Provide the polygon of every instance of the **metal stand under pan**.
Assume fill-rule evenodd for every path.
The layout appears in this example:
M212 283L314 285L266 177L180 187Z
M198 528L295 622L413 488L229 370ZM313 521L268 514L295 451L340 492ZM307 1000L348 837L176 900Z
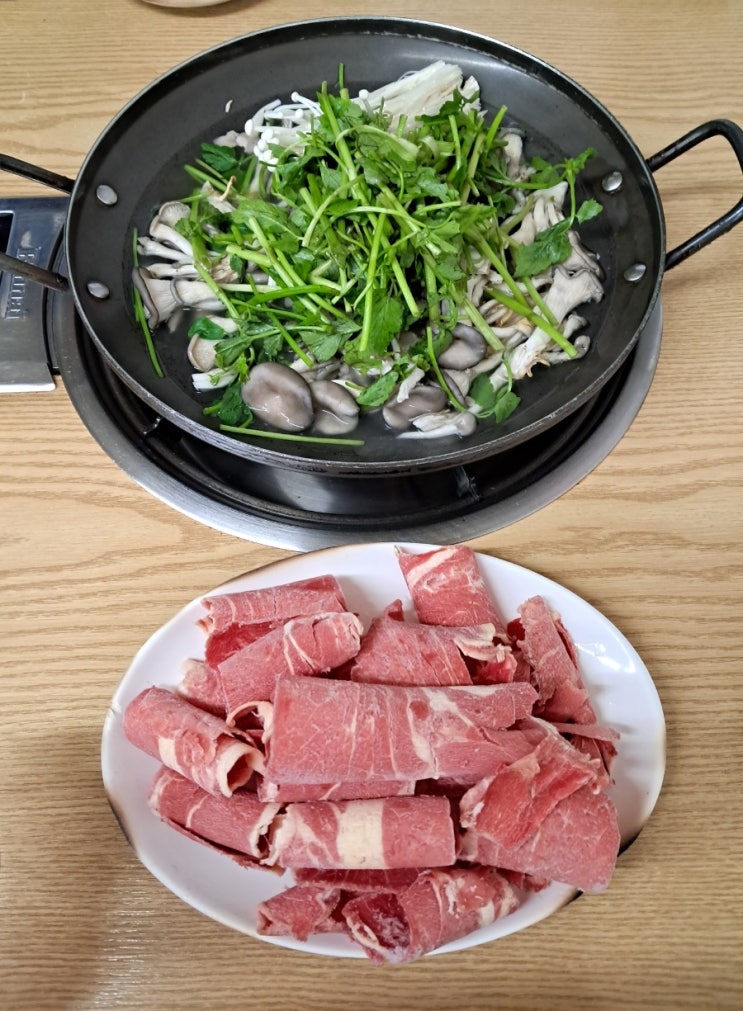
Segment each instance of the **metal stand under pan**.
M525 518L560 497L590 473L616 446L635 418L650 387L659 356L662 331L662 310L659 302L626 363L594 399L548 431L511 450L477 462L426 474L396 477L338 477L293 471L242 459L194 438L153 412L120 381L101 358L76 315L71 295L46 291L40 315L52 370L59 372L75 408L91 434L114 462L144 489L183 514L216 529L244 539L288 549L305 550L343 543L400 539L450 544L484 535Z
M595 399L558 426L511 451L477 463L414 477L356 478L326 476L268 467L238 458L195 439L153 413L120 382L102 360L77 320L53 335L59 369L75 408L100 446L130 477L159 499L201 523L242 538L287 549L304 550L350 542L402 539L451 544L495 531L529 515L561 496L591 472L610 452L629 428L647 394L656 366L661 337L661 312L658 306L628 364Z

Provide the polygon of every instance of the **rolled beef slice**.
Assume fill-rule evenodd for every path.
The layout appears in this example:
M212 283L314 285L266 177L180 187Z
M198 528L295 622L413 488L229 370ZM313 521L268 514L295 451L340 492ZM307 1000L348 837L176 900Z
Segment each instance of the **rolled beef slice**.
M490 867L470 868L446 868L423 870L408 888L398 893L383 892L355 897L343 906L342 913L351 935L362 947L370 959L377 964L410 962L446 944L494 922L518 908L519 900L514 890L507 880Z
M474 551L464 544L439 548L422 554L413 554L402 551L398 553L398 562L409 590L416 613L420 621L431 625L462 626L492 623L498 636L506 637L505 624L484 580Z
M211 793L227 796L248 782L254 770L262 765L262 755L254 746L232 735L224 720L195 706L174 692L157 687L144 690L131 701L124 712L123 729L126 737L132 744Z
M357 616L350 612L324 612L312 616L292 619L246 646L222 662L217 669L226 704L228 725L234 725L243 713L253 707L257 701L272 701L277 680L284 675L308 677L329 672L353 658L359 650L362 626Z
M446 776L478 778L503 765L503 747L500 732L530 712L537 693L526 683L485 686L424 687L383 685L314 678L280 678L275 689L272 729L266 736L267 755L266 776L278 783L324 783L361 781L366 777L383 779L418 780Z
M214 796L172 770L163 767L156 776L151 786L148 801L153 812L166 823L191 839L228 854L239 862L249 865L261 862L268 855L267 834L279 809L279 804L262 802L253 794L244 790L229 797Z
M341 801L313 801L290 804L275 818L270 839L270 855L267 862L286 868L349 869L387 869L449 866L454 863L456 850L454 824L448 799L441 797L411 796L377 799Z
M202 600L206 613L200 623L208 634L221 632L233 625L244 626L259 624L278 625L293 617L311 615L321 611L336 611L347 610L341 586L335 576L325 575L264 588L211 595Z

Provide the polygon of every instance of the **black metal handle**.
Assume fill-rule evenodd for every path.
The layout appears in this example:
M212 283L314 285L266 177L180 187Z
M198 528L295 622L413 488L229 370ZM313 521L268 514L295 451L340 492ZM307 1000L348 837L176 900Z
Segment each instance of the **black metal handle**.
M0 153L0 171L1 169L70 194L74 186L74 180L5 154ZM4 253L0 252L0 270L6 271L15 275L23 277L57 291L65 291L68 287L68 280L61 275Z
M701 124L659 152L647 159L648 168L654 172L701 142L716 136L721 136L729 142L743 171L743 130L730 120L718 119ZM667 253L665 260L665 270L669 270L739 224L743 219L743 196L734 207L693 236Z
M75 183L74 180L32 164L5 154L0 153L0 169L21 176L67 193L71 193Z

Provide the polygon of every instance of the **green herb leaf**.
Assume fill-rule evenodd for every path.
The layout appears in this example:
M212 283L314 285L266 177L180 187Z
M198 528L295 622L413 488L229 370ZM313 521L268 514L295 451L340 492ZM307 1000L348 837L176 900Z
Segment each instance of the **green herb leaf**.
M509 384L505 384L496 390L491 383L489 377L482 373L475 378L468 395L481 407L480 417L493 417L499 424L512 414L521 401L518 395L514 393Z
M368 352L373 355L383 356L389 348L390 340L401 332L403 321L403 305L399 298L390 296L381 290L374 294L371 326L369 335Z
M205 408L204 414L216 416L222 425L239 426L249 424L252 420L253 415L249 408L242 399L240 384L232 384L226 388L221 398L212 404Z
M388 400L392 393L397 382L397 375L394 371L390 371L377 379L369 386L364 389L356 398L357 402L360 406L371 408L381 406Z
M497 399L493 409L493 415L496 422L500 424L513 413L520 403L520 397L514 392L503 386L503 392Z
M534 276L547 270L552 266L563 262L570 254L572 248L567 233L569 229L570 222L566 219L537 234L535 240L529 245L515 245L511 252L514 277Z
M188 328L188 337L198 336L208 340L217 341L223 340L227 335L227 331L217 323L208 317L200 317Z
M595 217L602 212L603 208L601 204L591 198L583 202L576 211L575 220L577 223L581 224Z
M201 157L207 165L222 176L227 179L239 169L240 165L239 155L242 149L210 143L201 143Z
M494 407L496 400L496 393L487 374L482 373L477 375L472 383L468 394L481 409L481 413L486 416L491 412Z

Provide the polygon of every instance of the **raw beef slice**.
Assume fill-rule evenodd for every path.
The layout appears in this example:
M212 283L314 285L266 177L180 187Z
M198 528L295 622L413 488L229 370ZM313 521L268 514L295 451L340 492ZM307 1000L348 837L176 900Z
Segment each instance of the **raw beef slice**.
M299 784L361 781L364 777L410 780L469 775L478 778L503 765L502 730L530 712L536 694L531 686L523 683L491 686L409 687L317 679L280 678L276 688L271 731L267 741L266 776L273 781Z
M342 913L351 935L362 947L369 958L377 964L410 962L448 943L490 924L514 911L520 903L513 887L492 868L449 868L423 871L409 887L400 893L379 893L355 897L343 906Z
M448 799L441 797L412 796L335 802L317 801L290 804L276 817L271 835L269 863L286 868L354 869L381 869L449 866L455 861L454 824Z
M343 921L334 915L341 900L342 892L336 887L320 887L314 884L297 884L260 903L257 908L257 933L266 936L290 936L304 942L312 933L342 932L344 928Z
M362 640L361 647L351 669L352 680L376 683L431 685L457 685L470 684L472 680L464 656L483 661L495 661L498 656L498 649L493 642L495 631L493 624L487 624L462 628L427 625L416 622L407 622L383 616L374 620Z
M590 786L584 786L561 801L546 817L531 837L516 847L503 846L473 830L466 831L460 840L460 859L485 864L571 885L585 892L602 892L608 887L616 863L620 842L616 810L610 799L602 792L594 793Z
M149 807L167 824L194 840L226 853L241 863L252 865L263 861L268 853L267 834L280 808L278 804L262 803L254 794L244 791L234 794L229 798L210 794L172 770L163 767L154 779L149 794Z
M189 659L183 663L181 680L177 688L178 693L195 706L222 718L226 716L226 705L220 681L215 670L202 661L194 659Z
M359 650L362 626L358 618L350 612L329 612L312 616L292 619L235 653L219 665L218 674L226 704L228 725L234 725L245 711L251 709L257 701L272 701L277 679L283 676L313 676L331 671L355 656Z
M233 736L223 720L198 708L173 692L156 687L144 690L130 702L124 713L123 728L126 737L132 744L211 793L229 796L249 780L254 770L262 764L262 757L255 747Z
M493 623L496 635L505 637L505 624L491 596L480 571L475 553L464 544L441 548L422 554L398 553L398 561L412 598L414 608L420 621L431 625L467 625Z
M315 577L271 587L214 595L204 598L202 602L207 612L200 622L207 633L220 632L233 625L250 625L268 623L277 625L293 617L311 615L320 611L334 611L347 610L339 582L332 574Z
M549 812L565 797L587 784L594 785L603 768L578 751L548 725L544 725L544 735L531 752L502 769L493 776L483 779L462 797L459 807L459 820L463 828L471 828L504 848L517 846L533 835ZM530 720L531 725L537 725L537 720Z

